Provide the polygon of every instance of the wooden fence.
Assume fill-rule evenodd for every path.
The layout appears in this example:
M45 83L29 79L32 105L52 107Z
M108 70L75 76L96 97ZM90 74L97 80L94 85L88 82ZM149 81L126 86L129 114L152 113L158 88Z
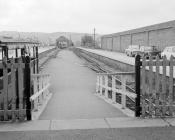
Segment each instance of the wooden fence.
M166 117L175 116L175 96L174 91L175 93L174 86L174 79L175 73L174 71L175 61L172 56L169 61L165 56L163 59L159 59L159 57L153 60L151 57L148 60L144 57L141 61L140 59L141 77L141 95L140 93L141 101L141 113L142 117Z
M28 119L26 120L31 120L32 118L32 109L37 110L38 105L41 104L45 97L47 96L48 92L48 87L50 86L49 81L49 77L51 77L47 74L35 74L38 70L37 64L37 60L32 60L31 62L29 56L15 59L9 59L8 61L6 57L2 58L4 59L0 62L0 112L0 121L14 121L18 120L22 121Z
M14 120L18 119L20 120L24 120L26 115L26 96L24 93L25 87L24 80L25 82L24 73L25 63L22 62L22 59L19 59L15 61L15 59L11 59L10 63L5 56L0 64L1 75L0 82L0 120L3 121Z
M39 73L39 63L38 65L39 61L37 58L35 58L31 60L30 63L31 70L31 74L34 74Z
M113 103L117 103L121 104L122 108L128 108L135 111L135 117L175 117L175 79L174 81L175 73L174 69L175 67L175 60L172 56L169 61L165 56L162 60L158 57L155 59L151 58L147 59L144 57L140 60L140 56L136 56L135 67L135 72L131 73L127 72L109 73L101 73L97 74L96 94L97 93L106 98L111 99ZM135 74L135 88L133 89L129 88L126 83L129 75L132 75Z
M128 77L131 76L132 76L136 73L134 72L120 72L116 73L98 73L97 75L96 92L98 94L101 96L105 97L105 98L110 100L114 103L116 103L120 104L122 109L126 109L127 108L133 111L135 111L135 102L136 94L134 93L135 91L127 86L128 80L128 79L132 79ZM132 82L131 80L130 82Z

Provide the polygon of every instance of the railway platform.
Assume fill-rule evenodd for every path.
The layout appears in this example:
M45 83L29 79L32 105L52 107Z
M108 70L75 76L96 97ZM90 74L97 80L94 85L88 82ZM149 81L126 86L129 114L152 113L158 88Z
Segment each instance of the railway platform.
M42 72L45 73L49 73L51 77L51 85L49 90L53 95L40 117L36 120L10 123L0 123L0 138L4 140L14 139L21 140L46 140L50 139L55 140L59 139L64 140L84 140L88 139L97 140L112 140L117 139L121 140L125 139L134 140L157 140L155 139L164 140L174 140L175 124L174 118L146 118L146 119L134 117L130 117L125 114L121 111L107 103L103 100L94 95L95 94L96 86L95 86L97 74L86 66L86 64L70 50L63 50L58 53L56 57L52 59L43 67Z

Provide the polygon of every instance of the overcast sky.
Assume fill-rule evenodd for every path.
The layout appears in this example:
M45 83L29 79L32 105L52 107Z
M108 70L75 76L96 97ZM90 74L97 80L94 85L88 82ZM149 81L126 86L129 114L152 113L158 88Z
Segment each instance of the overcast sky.
M84 32L91 33L95 26L97 33L104 34L113 33L126 30L167 21L175 19L175 0L0 0L0 31L16 31L39 32Z

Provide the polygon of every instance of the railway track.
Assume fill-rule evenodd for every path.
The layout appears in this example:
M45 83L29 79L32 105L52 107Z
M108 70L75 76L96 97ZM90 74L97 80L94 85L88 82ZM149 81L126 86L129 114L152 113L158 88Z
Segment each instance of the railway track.
M97 73L113 73L117 71L101 62L92 57L91 57L84 53L82 53L76 50L73 50L76 55L82 59L85 60L85 66L89 67L91 69ZM130 109L134 111L135 111L135 99L131 98L127 96L126 99L126 106ZM121 94L117 94L116 98L116 102L120 104L121 104ZM129 82L126 87L127 90L131 92L135 92L135 90L129 86L130 84ZM119 85L121 84L121 80L120 79L116 79L116 81ZM109 95L112 99L112 94L110 96L110 94ZM110 84L112 84L112 81L110 81Z
M89 56L86 54L82 52L76 51L76 50L74 51L76 55L80 57L80 58L85 60L85 65L97 73L113 73L117 71L111 68L105 64L94 58ZM130 109L131 110L135 111L135 99L133 98L131 98L127 96L126 99L126 107ZM135 94L135 84L134 86L132 82L130 83L126 83L126 89L131 92L134 92ZM117 93L115 94L117 94L116 98L116 102L120 104L121 104L121 94ZM119 86L121 83L120 79L116 79L116 82ZM148 106L149 104L149 99L147 98L145 98L145 102ZM112 93L113 92L109 91L109 98L112 98ZM149 111L150 110L146 111L146 116L149 116ZM112 83L112 82L110 79L109 81L110 87ZM154 106L155 106L155 103L151 104ZM170 115L166 113L166 116L168 116Z
M109 72L110 73L115 72L115 70L107 66L103 63L99 61L94 58L91 57L86 54L83 53L83 54L75 50L74 49L74 53L79 57L80 57L80 58L85 60L85 65L91 69L98 73L105 73Z

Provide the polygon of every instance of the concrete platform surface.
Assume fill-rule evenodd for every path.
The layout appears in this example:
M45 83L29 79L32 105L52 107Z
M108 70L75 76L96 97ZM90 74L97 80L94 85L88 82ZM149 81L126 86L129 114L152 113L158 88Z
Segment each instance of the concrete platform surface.
M110 51L97 49L93 49L78 47L80 49L93 53L103 56L107 57L108 58L122 62L130 65L135 65L135 59L134 57L130 57L128 56L124 53Z
M124 117L119 118L87 119L65 120L39 120L27 122L15 123L0 123L0 140L175 140L175 119L144 119Z
M0 139L5 140L174 140L175 138L175 128L173 127L167 127L169 128L161 127L154 127L150 128L129 128L125 129L121 128L113 128L105 129L107 128L99 129L93 129L73 130L64 130L46 131L33 131L13 132L0 132Z
M161 119L144 119L138 118L122 117L119 117L115 118L109 118L91 119L87 119L59 120L38 120L26 122L6 123L0 123L0 132L11 131L26 131L45 130L68 130L73 129L71 130L80 129L88 129L107 128L133 128L152 127L168 127L175 126L175 119L165 119L167 120Z
M58 53L57 57L53 59L46 65L42 72L45 73L50 73L51 77L50 83L51 81L50 92L54 94L51 99L48 103L45 109L39 118L41 120L59 120L80 119L89 119L119 117L127 117L123 112L111 105L107 103L95 96L96 80L96 73L90 69L86 67L85 62L75 55L72 51L68 50L63 50Z

